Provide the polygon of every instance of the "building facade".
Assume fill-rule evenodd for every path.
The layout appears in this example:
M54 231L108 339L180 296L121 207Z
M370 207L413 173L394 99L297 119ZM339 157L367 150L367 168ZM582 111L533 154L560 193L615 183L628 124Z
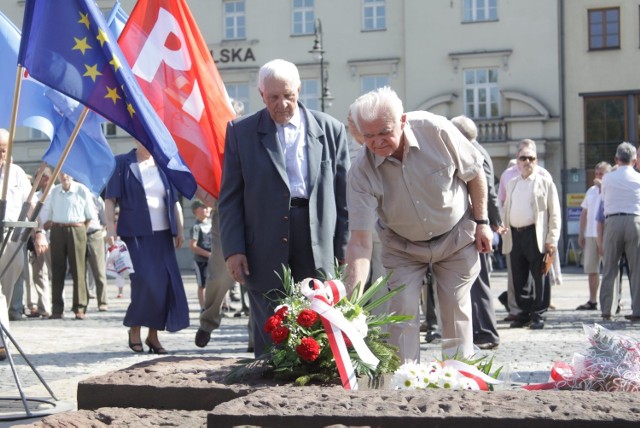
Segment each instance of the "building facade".
M246 113L253 113L263 107L256 83L258 68L270 59L283 58L298 64L302 80L301 101L311 108L322 109L345 123L349 105L360 94L387 84L399 93L406 110L427 110L449 117L464 114L474 119L480 129L479 139L492 156L498 176L515 155L519 139L530 138L537 142L540 163L551 172L563 197L568 192L584 192L590 182L589 171L598 160L611 160L611 152L623 139L637 145L640 125L640 78L634 68L640 53L640 0L270 0L187 0L219 69L230 96L244 102ZM18 143L14 152L15 159L33 171L46 147L46 141ZM123 153L131 148L130 138L119 129L104 126L115 153ZM24 1L0 0L2 11L20 27ZM106 13L113 5L113 0L97 1ZM136 1L122 0L124 10L130 13ZM17 139L30 140L34 133L22 130Z

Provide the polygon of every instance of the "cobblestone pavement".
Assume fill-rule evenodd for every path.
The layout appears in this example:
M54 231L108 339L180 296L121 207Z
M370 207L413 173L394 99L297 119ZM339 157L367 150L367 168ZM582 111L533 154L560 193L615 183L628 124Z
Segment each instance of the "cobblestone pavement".
M108 291L109 312L98 312L96 300L92 298L86 320L75 320L71 312L66 312L64 320L29 319L11 323L11 332L30 361L34 365L58 398L75 405L78 381L127 367L133 364L155 358L153 354L135 354L127 347L127 329L121 324L128 304L128 298L116 299L117 288L110 279ZM495 299L501 344L496 350L482 352L495 357L495 364L501 365L514 382L540 382L546 380L551 364L557 360L570 361L572 354L588 346L581 324L598 322L607 327L640 339L640 323L631 323L622 316L631 312L628 284L625 279L621 314L613 321L601 323L599 311L575 311L576 306L585 302L588 295L586 277L579 269L572 267L565 269L563 285L552 287L552 303L557 309L547 312L547 321L544 330L510 329L508 323L501 320L507 315L501 304ZM214 355L247 357L247 317L235 318L232 311L227 313L221 328L213 333L211 341L205 349L197 348L193 343L198 324L198 310L195 277L187 273L184 277L190 309L191 327L176 333L160 333L160 339L170 354L178 356L210 356ZM48 393L28 367L23 358L13 349L12 353L20 380L27 397L48 397ZM0 363L0 397L15 397L19 394L7 360ZM506 272L498 271L492 274L492 287L496 297L506 289ZM422 338L421 360L429 360L439 356L440 345L436 343L426 344ZM71 296L71 284L66 285L67 303Z

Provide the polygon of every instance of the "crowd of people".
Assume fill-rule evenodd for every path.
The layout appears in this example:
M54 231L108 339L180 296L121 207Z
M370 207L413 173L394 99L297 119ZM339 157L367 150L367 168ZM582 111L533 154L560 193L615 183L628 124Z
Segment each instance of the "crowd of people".
M11 320L24 316L57 319L65 317L64 281L69 273L74 287L70 309L77 321L86 319L91 288L100 311L109 311L106 289L105 249L124 243L131 259L130 302L123 323L128 329L128 347L134 352L167 353L157 333L185 329L189 324L189 309L175 251L187 240L197 281L200 318L194 344L205 348L221 323L226 294L238 283L243 289L243 313L249 314L249 351L260 357L272 342L263 327L284 288L279 275L287 265L295 281L334 275L335 263L347 265L346 287L351 292L386 272L392 272L387 288L406 287L392 298L383 310L412 316L412 320L389 327L390 339L404 363L420 359L421 311L430 314L427 340L442 339L443 353L470 356L479 349L493 349L500 344L490 283L492 242L500 240L508 272L508 288L500 300L506 307L511 328L544 329L546 312L551 305L551 285L561 281L557 250L561 229L561 211L557 188L550 174L539 165L535 141L526 138L519 143L515 163L502 173L496 190L494 166L487 151L477 142L477 125L464 115L450 119L424 111L406 112L398 95L387 86L357 97L349 109L347 125L325 113L311 110L298 101L301 83L297 67L286 60L273 60L260 67L257 84L265 108L245 116L239 103L234 104L238 117L227 125L222 182L218 200L209 206L197 199L190 203L196 222L186 234L178 192L141 143L128 153L116 156L116 167L104 191L104 200L66 174L59 173L60 184L52 188L29 240L30 281L17 288L24 265L24 256L7 263L17 244L10 240L0 262L3 273L0 318L5 329ZM579 242L584 252L590 299L577 310L596 310L599 299L603 320L619 309L620 260L626 260L631 283L632 321L640 320L640 276L637 272L640 236L640 175L634 170L636 151L628 142L618 146L614 171L604 162L597 164L594 185L587 191L581 216ZM33 204L37 196L29 200L31 184L20 166L11 163L5 220L16 220L23 205ZM0 129L4 180L8 133ZM41 192L52 175L48 168L38 188ZM601 259L605 270L600 283ZM421 310L420 301L432 307ZM427 282L433 291L425 293Z

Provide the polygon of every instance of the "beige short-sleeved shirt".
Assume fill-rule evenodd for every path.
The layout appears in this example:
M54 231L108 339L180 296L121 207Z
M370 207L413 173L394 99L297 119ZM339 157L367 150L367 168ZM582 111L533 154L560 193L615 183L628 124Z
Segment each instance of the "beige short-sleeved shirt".
M451 230L468 210L469 202L466 183L482 172L483 158L479 151L444 117L423 111L408 112L404 133L407 142L402 163L393 157L380 157L365 149L359 153L349 172L347 191L350 230L373 230L377 214L382 225L389 228L399 235L411 241L423 241L432 239Z

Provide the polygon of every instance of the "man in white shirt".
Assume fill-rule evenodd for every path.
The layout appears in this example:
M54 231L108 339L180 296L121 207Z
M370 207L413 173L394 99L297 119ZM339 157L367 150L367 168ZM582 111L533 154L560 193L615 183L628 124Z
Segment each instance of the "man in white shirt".
M637 247L640 243L640 174L633 169L636 162L636 149L632 144L625 142L618 146L615 159L618 167L603 178L601 196L604 203L604 216L605 214L603 261L604 266L600 294L601 315L604 320L612 320L611 311L614 294L614 285L618 272L619 262L623 252L626 254L630 276L630 280L632 304L632 314L624 316L631 321L640 321L640 272L638 272L640 252Z
M8 178L8 182L6 198L6 210L3 221L17 221L24 204L28 199L31 185L25 172L21 167L13 163L11 159L7 159L7 155L9 139L9 132L5 129L0 129L0 183L4 184L4 180ZM8 306L11 301L14 286L23 271L24 263L24 257L20 254L12 260L9 266L9 262L20 245L18 241L13 243L10 239L0 258L0 272L6 271L0 279L0 320L4 328L9 328ZM0 360L6 359L4 336L0 334ZM36 239L36 245L40 248L45 244L37 234ZM8 166L9 174L5 173Z
M553 255L557 250L557 244L560 236L561 220L560 205L556 187L552 180L537 172L537 156L534 148L526 147L519 151L517 160L522 174L508 183L504 211L504 223L508 230L504 237L503 252L509 255L515 294L518 305L522 310L517 319L511 323L512 329L529 325L531 329L544 329L544 320L541 315L549 308L550 294L549 280L542 275L543 259L546 254ZM525 290L530 276L533 280L533 291Z
M579 310L597 310L597 294L600 283L599 268L601 260L598 249L597 238L597 227L596 216L601 199L600 194L602 179L611 169L611 165L609 163L602 161L595 166L595 174L594 185L589 188L581 205L582 209L580 220L580 226L578 243L583 250L583 256L584 272L588 275L589 291L589 300L575 309Z

